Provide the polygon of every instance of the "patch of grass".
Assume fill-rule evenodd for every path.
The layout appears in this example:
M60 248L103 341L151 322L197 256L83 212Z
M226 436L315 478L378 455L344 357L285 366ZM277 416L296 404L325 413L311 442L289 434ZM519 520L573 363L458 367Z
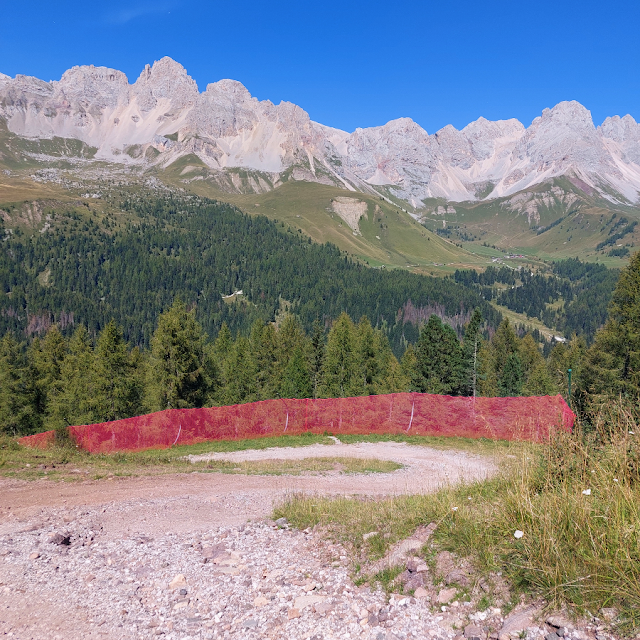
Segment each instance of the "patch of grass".
M391 568L386 568L379 572L373 575L373 579L382 586L383 589L388 593L392 591L395 586L396 580L403 570L403 567L389 567Z
M334 458L307 458L299 460L289 460L279 459L260 461L245 461L236 463L227 461L208 461L205 465L205 470L251 475L298 475L305 473L323 474L329 472L339 472L348 474L363 473L389 473L403 467L399 463L374 459L364 459L345 457L336 457Z
M390 472L402 467L395 462L349 458L313 458L296 461L274 461L234 463L225 461L189 462L187 456L216 452L220 453L249 450L259 450L275 447L298 447L316 444L334 444L327 436L307 433L297 436L286 436L241 440L208 442L154 450L93 455L77 448L70 440L60 437L56 440L57 445L41 450L20 446L14 438L0 437L0 475L25 480L37 480L42 479L74 481L89 479L100 479L112 476L151 475L171 473L188 473L202 471L216 471L228 473L271 474L338 471L345 473L367 473Z
M298 435L288 435L250 439L210 441L192 445L185 445L173 447L169 450L177 456L195 455L212 452L228 452L250 450L259 450L277 447L300 447L315 444L333 444L332 440L325 434L316 434L308 432ZM150 455L162 455L166 450L149 450L144 453Z
M445 549L470 559L481 575L500 571L509 580L514 592L544 597L551 607L567 605L580 614L596 614L602 607L614 607L619 613L618 627L625 633L640 628L640 421L638 408L612 404L595 416L587 434L579 424L574 434L560 434L547 446L522 446L517 451L517 464L510 466L500 475L486 481L446 488L430 495L411 495L378 500L342 497L335 499L295 495L275 510L274 517L286 517L293 525L303 528L318 524L326 526L332 535L351 546L360 558L367 551L361 535L375 530L388 545L408 536L420 525L436 522L437 528L432 538L432 549ZM524 534L520 539L513 536L518 529Z

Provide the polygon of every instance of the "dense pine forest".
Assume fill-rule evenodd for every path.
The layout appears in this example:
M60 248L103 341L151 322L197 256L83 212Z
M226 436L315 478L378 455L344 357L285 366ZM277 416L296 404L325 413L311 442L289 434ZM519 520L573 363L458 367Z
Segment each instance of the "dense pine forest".
M94 337L113 319L123 328L125 338L135 346L148 347L159 315L169 307L177 296L196 309L196 317L208 334L215 336L224 322L233 332L247 335L254 320L272 321L280 310L294 312L308 332L316 319L327 326L343 311L356 318L366 315L375 326L384 327L395 354L400 356L408 342L414 342L418 334L417 319L406 313L407 306L425 317L435 312L460 330L477 306L491 326L497 326L501 316L476 292L444 280L416 275L403 270L387 271L368 268L343 255L335 246L314 244L307 237L262 217L250 217L229 205L187 196L145 197L130 194L118 203L123 215L100 217L89 210L52 214L52 226L47 232L27 234L18 230L5 238L0 258L0 314L0 336L9 330L33 336L55 322L67 336L82 323Z
M483 274L472 270L457 270L453 277L455 282L474 289L486 300L494 300L499 305L532 318L538 318L547 326L557 329L559 334L584 336L589 344L593 341L596 331L606 322L608 306L619 275L619 270L611 269L599 264L582 262L578 259L568 259L551 263L550 273L534 273L524 270L517 270L504 266L497 268L490 265Z
M286 315L279 324L255 320L248 335L234 337L225 323L213 341L208 339L194 312L179 299L160 316L148 349L131 348L124 340L122 329L111 320L93 341L83 324L67 340L54 324L42 338L36 338L27 346L18 342L10 331L0 341L0 429L13 435L117 419L163 409L235 404L273 398L342 397L412 391L457 395L540 395L557 393L563 382L551 372L531 334L520 338L506 319L488 341L482 338L484 323L480 310L475 310L461 340L455 331L434 314L422 327L416 345L409 345L400 360L396 359L384 330L374 328L365 316L356 323L344 312L339 316L327 333L318 321L308 334L295 315Z

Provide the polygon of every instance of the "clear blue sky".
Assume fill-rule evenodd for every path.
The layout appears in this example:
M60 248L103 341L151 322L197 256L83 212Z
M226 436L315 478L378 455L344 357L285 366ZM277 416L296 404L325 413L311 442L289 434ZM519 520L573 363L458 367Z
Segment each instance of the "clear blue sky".
M86 63L122 69L133 83L145 64L167 55L182 63L203 91L207 84L225 77L241 81L257 98L293 102L305 109L314 120L343 129L379 125L397 117L410 116L431 133L449 123L459 128L481 116L491 119L516 117L528 126L542 109L575 98L591 110L597 125L608 115L631 114L640 121L640 4L635 0L599 2L592 0L424 1L397 0L383 3L327 0L317 3L295 0L203 2L172 0L103 3L34 1L28 3L3 1L0 16L0 71L13 76L18 73L56 80L69 67Z

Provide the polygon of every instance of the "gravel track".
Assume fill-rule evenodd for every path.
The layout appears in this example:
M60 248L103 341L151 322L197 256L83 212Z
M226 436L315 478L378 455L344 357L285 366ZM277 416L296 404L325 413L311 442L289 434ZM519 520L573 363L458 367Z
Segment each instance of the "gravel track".
M274 503L293 491L333 494L385 495L431 491L447 482L485 478L497 469L492 459L463 452L438 450L398 443L360 443L246 451L209 455L212 459L241 460L296 459L307 457L362 457L396 461L406 466L390 474L271 476L244 476L215 473L195 473L74 482L0 480L0 633L13 638L74 640L84 638L288 638L301 640L357 637L384 640L424 637L445 640L455 635L446 615L433 615L428 602L403 598L390 605L382 593L354 587L349 577L346 552L310 533L277 529L268 519ZM168 585L179 574L186 580L174 589Z

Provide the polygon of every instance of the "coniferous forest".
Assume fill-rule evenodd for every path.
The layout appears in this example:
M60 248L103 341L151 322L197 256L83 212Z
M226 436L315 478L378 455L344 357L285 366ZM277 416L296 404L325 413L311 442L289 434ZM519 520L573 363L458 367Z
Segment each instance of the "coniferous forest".
M77 214L56 215L55 233L6 233L0 260L0 279L4 294L0 303L0 430L9 434L23 434L127 417L155 410L241 403L277 397L338 397L412 391L453 395L547 395L567 392L567 368L574 370L574 408L580 408L590 398L638 394L637 301L633 295L640 273L639 255L621 275L610 306L612 272L599 266L569 260L553 265L555 280L491 268L483 274L458 271L453 279L430 278L401 271L374 270L357 264L330 245L318 245L267 218L246 216L229 205L176 196L159 199L125 198L123 221ZM539 337L509 323L483 297L484 290L498 283L507 285L500 294L506 307L521 303L513 292L527 294L532 315L563 286L567 310L564 322L575 324L573 340L543 347ZM580 314L578 305L590 305L594 314Z
M477 305L490 325L497 326L501 316L476 292L442 279L419 276L402 270L387 271L368 268L343 255L335 246L314 244L307 238L263 217L250 217L229 205L187 196L147 197L128 196L119 203L125 222L74 212L56 215L55 231L27 235L18 231L5 239L0 257L0 285L5 295L0 298L0 335L9 330L29 333L54 321L65 332L82 323L94 337L113 319L123 328L125 338L134 345L148 348L159 314L170 307L177 296L196 309L197 319L209 335L215 335L225 321L233 333L248 333L255 319L271 321L279 310L286 309L296 315L308 332L316 318L328 326L343 310L355 319L366 315L375 326L384 326L395 354L400 356L407 342L417 339L417 326L404 320L403 310L406 304L438 314L461 327Z

